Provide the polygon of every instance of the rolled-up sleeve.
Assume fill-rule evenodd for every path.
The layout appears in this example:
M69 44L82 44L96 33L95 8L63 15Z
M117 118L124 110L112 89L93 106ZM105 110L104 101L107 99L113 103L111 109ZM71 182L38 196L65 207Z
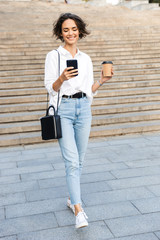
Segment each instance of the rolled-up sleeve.
M45 74L44 83L47 90L49 94L56 95L57 93L57 92L53 90L53 83L57 80L58 76L57 71L57 60L53 52L54 51L50 52L46 55L45 66Z

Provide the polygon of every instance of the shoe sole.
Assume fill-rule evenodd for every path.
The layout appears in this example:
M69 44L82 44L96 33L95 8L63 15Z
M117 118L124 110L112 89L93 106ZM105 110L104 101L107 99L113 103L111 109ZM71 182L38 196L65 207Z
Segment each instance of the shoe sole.
M84 225L82 225L76 226L76 229L83 228L88 226L88 224Z

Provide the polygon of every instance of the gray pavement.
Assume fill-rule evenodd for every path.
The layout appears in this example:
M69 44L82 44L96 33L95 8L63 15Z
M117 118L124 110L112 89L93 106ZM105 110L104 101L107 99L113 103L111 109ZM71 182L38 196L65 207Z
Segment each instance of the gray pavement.
M67 208L66 203L68 195L65 178L64 166L59 147L57 143L46 143L36 145L20 147L0 148L0 240L108 240L156 240L160 239L160 134L146 134L142 135L127 136L90 140L86 156L86 160L84 165L81 184L83 206L89 218L89 225L87 228L76 230L74 226L75 222L75 218L71 211Z

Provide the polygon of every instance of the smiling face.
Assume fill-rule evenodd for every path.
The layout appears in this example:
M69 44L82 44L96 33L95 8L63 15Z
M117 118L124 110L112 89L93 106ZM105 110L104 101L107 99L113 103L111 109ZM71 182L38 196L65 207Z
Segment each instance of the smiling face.
M64 21L62 25L62 36L65 43L65 45L76 45L79 38L79 31L77 26L74 20L70 19L68 19Z

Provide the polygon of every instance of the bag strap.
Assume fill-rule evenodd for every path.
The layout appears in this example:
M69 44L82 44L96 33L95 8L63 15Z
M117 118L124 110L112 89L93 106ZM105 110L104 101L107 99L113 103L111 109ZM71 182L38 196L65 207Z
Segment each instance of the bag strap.
M58 50L56 48L56 50L58 54L58 76L60 76L60 54ZM59 98L60 94L60 89L58 92L57 106L56 114L58 114Z
M60 54L56 48L55 50L57 51L58 55L58 76L60 76ZM57 105L57 109L54 115L58 113L59 99L60 93L60 89L58 92ZM47 107L46 107L48 110L48 102L49 94L47 91Z

